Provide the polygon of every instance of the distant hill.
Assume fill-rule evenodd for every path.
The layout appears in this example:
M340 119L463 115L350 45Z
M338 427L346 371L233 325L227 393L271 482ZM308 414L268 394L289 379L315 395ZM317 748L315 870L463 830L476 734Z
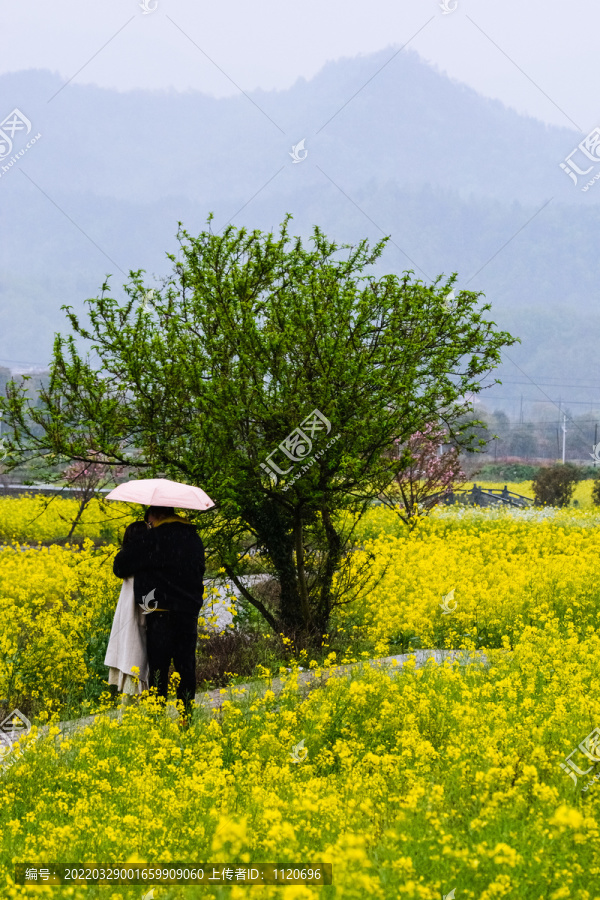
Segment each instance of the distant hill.
M570 202L598 203L600 191L581 195L558 165L582 138L574 130L552 127L514 111L437 72L414 52L404 51L381 70L391 50L327 64L309 83L302 78L290 89L215 100L197 92L151 91L120 92L72 83L61 90L62 80L46 71L28 71L0 76L0 93L4 108L20 107L43 137L26 161L32 176L44 174L44 188L52 194L66 190L140 203L167 197L186 197L206 206L230 199L245 201L284 164L289 176L281 186L297 186L302 168L303 185L322 186L322 175L313 167L317 164L349 189L367 185L371 178L410 189L427 184L455 192L463 197L496 198L503 202L540 203L552 196ZM293 166L287 152L302 138L306 139L309 166Z
M232 217L235 225L275 229L287 211L294 213L294 230L306 236L315 223L340 242L393 235L379 271L413 270L425 280L458 271L458 286L484 291L501 326L516 328L524 343L509 354L525 369L590 378L596 364L596 314L600 264L595 241L600 217L600 186L581 193L558 166L582 136L523 116L437 72L414 53L405 50L382 68L393 50L329 64L309 82L301 78L290 90L215 100L195 92L119 92L71 83L61 91L62 80L47 71L27 71L0 77L3 117L18 106L42 138L0 178L3 237L0 247L0 359L48 360L55 331L64 329L63 303L82 311L86 297L95 295L108 272L117 291L130 267L159 276L167 271L165 251L174 252L178 219L191 231L200 231L212 210L217 231ZM289 153L302 138L308 155L295 165Z

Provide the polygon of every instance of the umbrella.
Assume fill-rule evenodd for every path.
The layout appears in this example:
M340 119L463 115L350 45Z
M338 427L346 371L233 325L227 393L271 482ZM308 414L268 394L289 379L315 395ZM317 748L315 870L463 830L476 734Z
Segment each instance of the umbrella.
M215 506L214 501L200 488L162 478L155 479L141 479L120 484L106 495L106 499L137 503L147 505L173 507L189 509L205 510Z

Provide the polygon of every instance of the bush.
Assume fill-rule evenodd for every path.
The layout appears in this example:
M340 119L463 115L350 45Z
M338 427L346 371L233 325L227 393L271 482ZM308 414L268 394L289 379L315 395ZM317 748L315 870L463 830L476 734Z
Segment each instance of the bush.
M534 491L534 501L536 506L552 506L561 507L568 506L573 495L575 485L580 479L580 473L577 467L569 463L565 463L546 468L540 469L532 484Z
M596 506L600 506L600 475L597 476L592 487L592 504Z
M587 465L579 467L580 476L581 480L594 480L599 477L600 477L598 468L592 465Z
M262 635L254 633L247 634L236 629L228 632L217 633L198 643L198 651L196 667L196 674L198 690L224 687L231 682L233 676L256 677L256 669L258 665L270 670L278 668L287 654L279 637L274 635L269 639L265 639Z

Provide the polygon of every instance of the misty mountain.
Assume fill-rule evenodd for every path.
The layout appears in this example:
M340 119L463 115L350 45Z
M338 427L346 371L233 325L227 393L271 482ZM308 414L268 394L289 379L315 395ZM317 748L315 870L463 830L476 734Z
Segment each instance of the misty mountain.
M197 233L212 210L216 232L228 223L266 230L277 228L287 211L294 214L292 231L307 236L315 223L339 243L392 236L378 270L400 272L409 268L426 281L458 272L457 287L484 291L498 323L523 339L508 355L526 372L595 379L596 294L600 264L597 250L600 186L583 193L559 166L583 136L524 116L444 76L413 53L389 51L328 64L310 81L300 79L289 91L256 92L217 100L195 92L120 92L64 82L48 71L29 71L0 76L1 118L18 107L41 137L4 172L8 158L0 162L0 199L3 227L0 263L0 358L43 362L49 358L54 331L66 330L61 304L71 304L79 313L110 272L115 294L131 269L145 268L150 282L170 270L164 254L176 251L177 221ZM14 153L25 147L25 137L15 135ZM303 140L304 144L294 163L290 151ZM508 364L503 374L517 371Z
M0 95L6 112L18 106L44 137L27 161L32 177L44 175L44 189L53 195L66 189L140 203L161 197L186 197L208 206L228 199L245 201L285 164L288 173L283 184L297 187L300 170L288 157L291 146L304 138L309 154L300 185L322 187L323 179L317 165L350 190L362 186L372 177L407 188L428 184L458 193L462 198L473 196L538 204L552 197L574 203L587 200L558 165L582 138L574 130L553 127L519 114L434 70L413 52L403 51L385 65L394 52L390 50L329 64L309 82L301 78L290 90L255 93L217 100L192 91L120 92L72 83L63 88L60 78L45 71L30 71L0 76Z

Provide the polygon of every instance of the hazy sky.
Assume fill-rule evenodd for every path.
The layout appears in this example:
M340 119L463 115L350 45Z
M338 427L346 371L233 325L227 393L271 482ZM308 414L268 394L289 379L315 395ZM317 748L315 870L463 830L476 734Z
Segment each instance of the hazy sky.
M390 54L405 43L427 60L482 93L547 122L576 127L586 133L600 121L600 98L597 93L599 0L570 0L569 4L542 0L373 0L303 0L287 4L280 0L201 2L194 0L69 0L0 0L2 31L1 73L29 68L48 68L77 83L92 83L121 90L137 88L193 88L220 97L242 90L287 88L300 77L310 78L329 60L390 48ZM445 14L440 6L443 1L451 11ZM154 11L143 14L143 2Z

